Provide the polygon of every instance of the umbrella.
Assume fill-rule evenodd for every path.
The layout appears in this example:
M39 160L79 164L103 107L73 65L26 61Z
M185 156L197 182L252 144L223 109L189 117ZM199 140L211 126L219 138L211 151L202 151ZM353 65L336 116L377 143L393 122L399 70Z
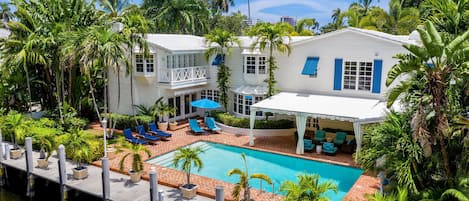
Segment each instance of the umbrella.
M221 107L219 103L205 98L206 99L202 99L194 101L191 102L191 106L204 109L214 109L219 108Z

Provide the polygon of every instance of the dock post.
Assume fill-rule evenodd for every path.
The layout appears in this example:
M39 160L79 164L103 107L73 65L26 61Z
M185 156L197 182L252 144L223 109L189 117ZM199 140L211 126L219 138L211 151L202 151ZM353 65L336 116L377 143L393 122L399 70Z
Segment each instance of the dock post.
M26 137L25 140L26 153L25 160L26 161L27 187L26 196L28 197L32 197L34 193L33 190L33 183L34 181L32 173L33 169L32 147L32 138L30 137Z
M103 201L108 201L106 200L110 199L110 193L109 172L110 168L109 164L109 160L107 157L103 157L102 160L102 181L103 197Z
M154 167L149 168L151 169L149 174L150 178L150 201L163 201L157 198L159 198L158 193L157 173Z
M59 177L60 195L60 200L63 201L67 199L66 190L66 185L65 187L66 179L67 175L66 174L65 159L66 161L65 152L65 148L63 145L59 145L58 150L58 159Z
M10 148L8 143L4 143L5 147L4 146L5 150L4 148L5 152L5 160L10 160Z
M164 201L164 191L162 190L161 189L158 193L158 201Z
M215 190L216 198L215 196L216 201L224 201L224 187L222 186L216 186Z

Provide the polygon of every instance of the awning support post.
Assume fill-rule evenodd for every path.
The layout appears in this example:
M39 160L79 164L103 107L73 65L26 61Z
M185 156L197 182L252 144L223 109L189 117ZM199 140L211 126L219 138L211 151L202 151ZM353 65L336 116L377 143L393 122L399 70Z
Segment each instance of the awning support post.
M250 115L250 125L249 136L250 136L249 140L249 144L250 146L254 146L254 139L253 130L255 122L255 119L256 111L251 108Z
M299 113L296 116L296 123L298 136L298 140L297 145L296 154L304 154L304 132L305 134L307 116L305 114Z

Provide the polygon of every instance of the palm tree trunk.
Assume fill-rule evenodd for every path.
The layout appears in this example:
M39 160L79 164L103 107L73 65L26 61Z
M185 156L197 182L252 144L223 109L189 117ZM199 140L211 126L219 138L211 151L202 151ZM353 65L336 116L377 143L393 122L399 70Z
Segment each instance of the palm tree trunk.
M72 78L73 80L72 72L72 68L73 68L71 64L68 69L68 90L67 88L68 92L68 104L71 106L73 106L72 101Z
M27 102L28 108L28 112L31 112L31 106L32 98L30 82L29 75L26 64L25 63L24 68L27 82L28 98L28 104ZM15 142L16 144L16 141Z
M131 60L130 60L131 65L130 78L130 88L131 104L132 112L134 119L136 123L137 126L138 124L138 120L137 122L135 108L133 88L133 49L131 48L130 54Z

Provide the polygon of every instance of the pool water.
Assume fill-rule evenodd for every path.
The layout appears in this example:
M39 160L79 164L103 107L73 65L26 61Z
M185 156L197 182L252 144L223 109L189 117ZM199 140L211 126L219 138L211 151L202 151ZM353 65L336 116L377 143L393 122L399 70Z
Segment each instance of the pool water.
M232 183L237 183L239 177L235 175L228 177L227 172L234 168L239 168L244 171L244 166L240 154L245 152L249 174L256 173L268 174L274 184L273 188L264 181L262 185L262 190L278 194L282 194L279 190L280 183L287 180L297 181L296 175L303 173L315 173L321 176L320 182L326 180L330 180L334 182L338 185L339 191L337 194L331 191L325 194L332 200L341 200L343 198L363 172L363 170L355 168L314 161L272 153L231 146L208 142L197 142L187 146L194 147L201 147L205 152L199 155L204 165L200 172L193 171L195 174L207 177ZM148 160L145 162L170 168L174 168L172 161L174 155L174 151ZM250 185L254 188L260 189L260 181L256 179L250 180Z

